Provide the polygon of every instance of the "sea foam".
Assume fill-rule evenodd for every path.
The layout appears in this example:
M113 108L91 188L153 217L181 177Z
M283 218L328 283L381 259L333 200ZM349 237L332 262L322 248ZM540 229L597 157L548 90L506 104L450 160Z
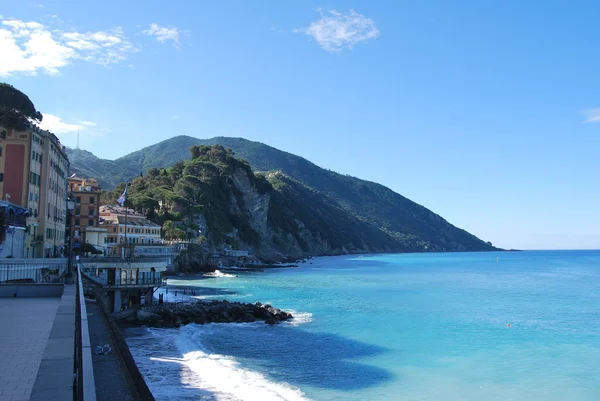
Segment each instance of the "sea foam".
M230 278L237 277L237 276L232 274L224 273L219 270L215 270L214 272L206 273L203 275L206 277L226 277Z
M254 371L243 368L235 358L228 356L208 353L198 341L202 336L209 333L200 333L200 331L210 330L210 325L200 328L194 325L181 328L175 342L178 349L183 355L181 362L189 369L187 377L182 377L182 383L188 386L210 391L219 400L253 400L276 401L283 400L298 401L309 400L304 395L301 390L288 384L271 381L262 374Z

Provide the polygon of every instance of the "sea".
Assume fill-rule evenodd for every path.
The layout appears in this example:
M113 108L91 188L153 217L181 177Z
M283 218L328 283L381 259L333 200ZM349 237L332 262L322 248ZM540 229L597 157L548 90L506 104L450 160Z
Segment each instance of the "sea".
M189 325L176 329L136 328L126 329L126 337L134 358L157 400L424 400L502 400L600 400L600 251L526 251L521 252L396 254L362 255L314 258L296 268L267 269L263 272L216 273L211 276L183 276L169 280L169 284L191 287L195 298L251 302L259 301L292 312L296 319L273 327L264 323ZM191 293L161 289L169 301L184 300Z

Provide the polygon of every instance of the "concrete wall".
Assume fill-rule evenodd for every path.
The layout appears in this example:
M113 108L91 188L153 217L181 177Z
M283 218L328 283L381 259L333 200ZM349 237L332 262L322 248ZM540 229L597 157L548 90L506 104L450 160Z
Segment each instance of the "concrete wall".
M0 298L11 297L61 297L64 290L64 284L44 284L26 283L24 284L0 284Z

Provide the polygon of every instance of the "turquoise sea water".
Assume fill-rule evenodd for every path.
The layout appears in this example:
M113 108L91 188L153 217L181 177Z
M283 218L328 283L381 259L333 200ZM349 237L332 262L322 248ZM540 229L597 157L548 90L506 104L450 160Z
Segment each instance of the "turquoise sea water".
M295 323L270 326L261 323L192 325L176 329L134 329L127 333L132 352L157 399L288 400L594 400L600 399L600 251L375 255L318 258L295 269L274 269L259 273L241 273L234 277L170 280L169 284L196 285L202 298L269 303L282 309L296 311L299 317Z

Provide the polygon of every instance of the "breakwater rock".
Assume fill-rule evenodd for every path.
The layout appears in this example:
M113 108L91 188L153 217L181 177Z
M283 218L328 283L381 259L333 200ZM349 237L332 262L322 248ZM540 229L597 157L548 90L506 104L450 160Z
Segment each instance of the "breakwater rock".
M135 317L128 318L129 322L152 327L177 327L192 323L202 324L213 323L241 323L263 321L267 324L275 324L292 319L293 315L272 306L258 302L253 304L215 300L211 302L199 302L173 305L165 304L158 304L146 310L138 310Z

